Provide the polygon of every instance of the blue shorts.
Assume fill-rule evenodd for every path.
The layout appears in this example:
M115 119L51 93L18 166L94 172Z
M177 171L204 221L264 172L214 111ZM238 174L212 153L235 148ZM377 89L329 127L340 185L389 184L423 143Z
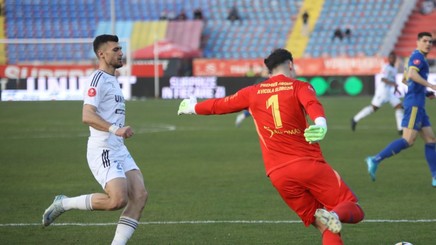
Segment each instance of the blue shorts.
M428 115L426 113L425 108L413 106L405 108L404 115L402 122L402 127L404 128L413 129L419 131L423 127L430 127L431 125Z

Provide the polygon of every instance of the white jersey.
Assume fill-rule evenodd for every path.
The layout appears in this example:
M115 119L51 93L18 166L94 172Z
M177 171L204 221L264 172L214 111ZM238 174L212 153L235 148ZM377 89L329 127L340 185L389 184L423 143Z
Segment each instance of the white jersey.
M386 83L380 80L381 81L377 82L376 89L375 93L371 102L372 105L379 107L388 102L394 107L401 103L401 100L394 94L395 88L394 86L389 85ZM396 82L396 78L397 72L396 68L390 65L391 64L387 64L383 67L382 74L382 78L384 78L390 81Z
M389 64L386 64L382 70L382 78L384 78L390 81L394 82L396 81L397 69ZM394 91L394 87L385 83L386 82L381 82L377 89L378 90L380 90L380 93L393 93Z
M84 104L88 104L96 107L96 111L99 116L106 121L116 126L123 127L125 123L125 102L120 85L115 76L109 74L100 70L98 70L92 73L85 87L84 94ZM90 131L89 144L97 146L104 146L116 149L123 145L124 145L123 138L108 132L98 130L90 126Z

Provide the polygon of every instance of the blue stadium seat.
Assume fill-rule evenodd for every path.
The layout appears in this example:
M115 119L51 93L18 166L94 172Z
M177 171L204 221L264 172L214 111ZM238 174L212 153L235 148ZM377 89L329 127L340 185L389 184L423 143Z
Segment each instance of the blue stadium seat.
M288 33L292 27L293 23L291 16L296 16L303 0L277 0L273 1L233 0L152 0L142 1L134 0L127 4L122 1L115 1L117 10L117 29L120 37L127 37L131 35L132 21L139 20L157 20L163 10L171 10L177 15L183 8L189 17L192 17L192 11L200 6L207 21L203 33L207 37L203 47L205 57L257 57L262 57L273 48L285 46ZM91 38L95 35L105 33L109 30L110 12L106 4L102 4L104 0L91 1L87 0L46 0L42 1L30 0L4 0L6 11L5 35L9 38ZM365 53L376 53L382 44L386 34L390 27L404 0L356 1L347 1L346 5L343 0L325 0L323 8L311 36L305 53L316 58L327 52L335 56L342 53L340 45L332 45L335 51L328 47L334 30L338 26L345 27L344 23L351 25L353 30L351 45L346 50L347 55L355 55L363 49L361 45L371 40L377 46L365 49ZM233 24L226 20L229 9L233 4L237 5L243 18L242 23L237 22ZM83 52L79 50L74 54L68 57L74 60L87 59L89 51ZM7 57L18 62L22 59L29 61L30 57ZM48 57L54 59L67 56ZM373 33L376 37L369 39ZM264 36L265 32L270 35Z

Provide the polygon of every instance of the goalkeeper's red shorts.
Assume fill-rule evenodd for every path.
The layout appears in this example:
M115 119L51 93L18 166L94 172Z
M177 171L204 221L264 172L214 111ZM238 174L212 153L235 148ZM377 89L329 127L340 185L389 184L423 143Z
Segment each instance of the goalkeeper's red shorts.
M330 165L325 162L310 160L295 161L284 167L273 171L269 176L272 183L288 206L296 212L307 227L315 221L314 215L317 208L324 208L330 211L337 205L345 201L357 202L357 197L345 183L334 169Z

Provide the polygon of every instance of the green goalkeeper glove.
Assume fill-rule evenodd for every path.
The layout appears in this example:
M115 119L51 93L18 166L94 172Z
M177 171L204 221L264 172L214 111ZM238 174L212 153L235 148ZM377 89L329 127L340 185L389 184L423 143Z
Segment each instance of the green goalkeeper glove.
M310 143L314 143L324 139L325 136L327 132L327 128L326 126L316 125L312 125L307 128L306 128L304 132L305 140Z
M197 104L197 100L196 97L191 96L189 99L185 99L180 103L178 111L178 115L185 114L196 114L195 109L195 105Z

